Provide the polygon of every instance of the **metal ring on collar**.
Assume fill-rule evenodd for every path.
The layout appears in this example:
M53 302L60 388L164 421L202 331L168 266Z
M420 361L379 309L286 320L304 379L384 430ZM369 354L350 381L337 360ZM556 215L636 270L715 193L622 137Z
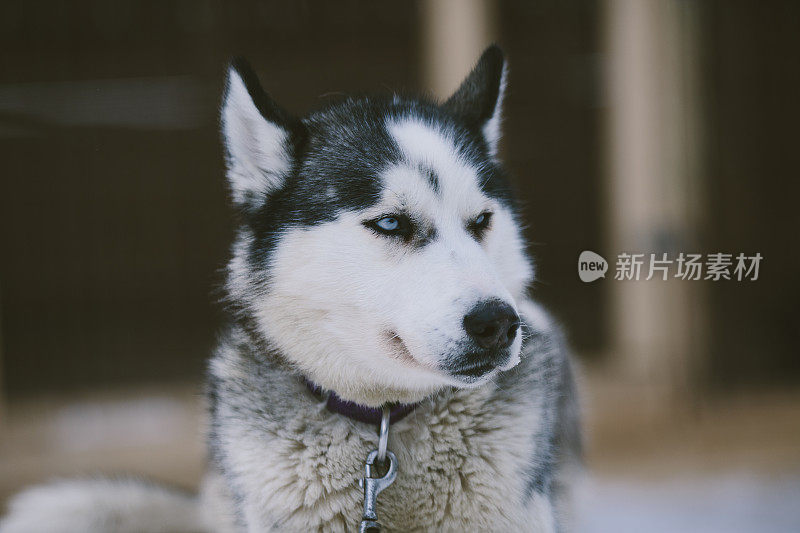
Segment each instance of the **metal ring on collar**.
M390 421L390 410L388 405L384 405L382 408L382 417L379 432L379 438L377 459L379 463L383 463L386 457L388 441L388 436Z

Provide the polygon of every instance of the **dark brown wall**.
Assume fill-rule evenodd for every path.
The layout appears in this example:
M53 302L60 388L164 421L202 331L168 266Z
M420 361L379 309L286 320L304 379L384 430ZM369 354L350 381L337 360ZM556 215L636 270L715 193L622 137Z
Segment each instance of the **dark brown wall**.
M705 92L707 152L706 186L708 231L704 237L708 251L759 252L764 256L759 280L752 283L709 283L710 313L710 358L707 378L718 388L797 383L800 379L800 259L798 248L800 155L798 129L800 114L800 3L787 1L753 3L744 1L703 3L703 42L706 88Z

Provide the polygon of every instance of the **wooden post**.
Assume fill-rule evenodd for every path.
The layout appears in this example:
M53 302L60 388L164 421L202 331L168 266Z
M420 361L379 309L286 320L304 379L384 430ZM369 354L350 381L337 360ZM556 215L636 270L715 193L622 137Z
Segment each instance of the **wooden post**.
M607 248L609 253L669 253L671 259L679 252L697 252L697 236L701 212L699 155L700 142L696 36L696 5L675 0L606 0L604 27L607 64L605 87L607 93L605 200L609 231ZM612 313L611 364L658 400L683 396L688 384L692 383L704 351L702 283L681 280L619 281L613 279L616 255L609 257Z
M452 94L476 62L484 48L493 42L496 37L494 26L494 10L497 6L489 0L426 0L422 5L422 57L423 81L436 97L443 99Z

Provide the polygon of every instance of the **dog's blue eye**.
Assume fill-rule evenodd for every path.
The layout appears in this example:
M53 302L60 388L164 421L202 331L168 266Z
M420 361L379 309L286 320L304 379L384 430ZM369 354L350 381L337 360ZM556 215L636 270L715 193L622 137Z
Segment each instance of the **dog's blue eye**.
M479 240L482 238L483 234L488 228L492 213L490 212L483 212L474 219L467 225L467 229L472 233L475 238Z
M398 219L394 217L384 217L376 222L376 225L381 229L385 231L395 231L400 227L400 223Z
M471 225L475 227L479 228L487 226L491 217L491 212L483 212L475 219L473 221Z
M406 240L411 238L414 230L413 225L407 216L399 214L393 215L385 215L379 218L363 222L366 226L383 235L401 237Z

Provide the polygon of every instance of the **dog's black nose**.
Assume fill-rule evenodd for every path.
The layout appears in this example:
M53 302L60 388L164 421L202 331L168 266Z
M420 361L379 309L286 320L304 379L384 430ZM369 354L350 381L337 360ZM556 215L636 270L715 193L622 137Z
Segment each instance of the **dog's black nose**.
M476 305L464 318L463 322L465 330L480 347L487 349L496 349L507 348L514 340L520 323L518 315L510 305L498 300L490 300Z

